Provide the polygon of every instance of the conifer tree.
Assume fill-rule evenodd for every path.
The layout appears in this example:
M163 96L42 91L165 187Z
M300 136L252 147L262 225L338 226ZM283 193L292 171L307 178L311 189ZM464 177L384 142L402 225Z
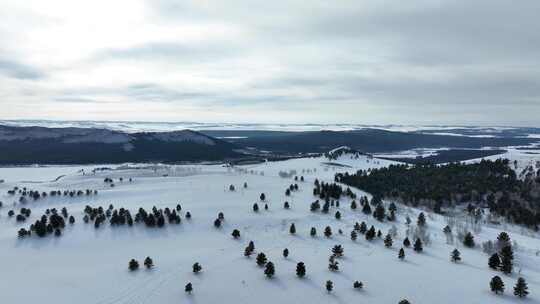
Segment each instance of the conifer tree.
M495 276L491 279L490 283L490 287L491 291L496 293L496 294L505 292L504 291L504 284L502 280L499 276Z
M520 298L526 297L528 294L528 287L526 282L524 278L520 277L519 277L517 282L514 288L514 295Z
M403 248L400 248L398 255L398 257L400 260L404 260L405 256L405 252Z
M254 212L258 212L259 211L259 207L257 203L254 203L253 206L253 210Z
M302 262L298 262L296 268L296 274L299 278L303 278L305 276L306 272L305 264Z
M423 251L423 245L421 240L419 239L421 238L417 238L414 244L414 248L413 246L414 251L419 252L419 253Z
M289 202L287 201L285 201L284 205L284 209L289 209L290 207Z
M353 200L352 199L350 207L352 210L356 210L357 206L356 202L357 201Z
M264 266L266 264L267 260L266 255L262 252L261 252L257 255L256 260L256 262L258 266Z
M369 204L370 203L365 203L362 209L362 212L367 215L370 215L372 212L371 208Z
M461 259L459 250L456 247L451 253L451 261L456 263L460 261Z
M474 236L469 232L468 231L464 238L463 242L464 246L471 248L475 247Z
M186 219L191 219L191 217L192 217L190 212L188 210L188 213L187 211L185 215Z
M365 236L366 240L370 241L374 239L376 235L376 232L374 226L370 226L372 227L366 232Z
M265 275L269 278L272 278L275 273L275 268L273 263L269 261L269 262L266 263L266 267L264 271Z
M265 201L266 197L264 193L261 193L260 198L261 201Z
M238 229L234 229L232 233L233 238L237 239L240 238L240 231Z
M385 216L385 209L382 203L381 203L377 205L374 212L373 211L373 215L377 220L381 222L384 220Z
M336 219L339 220L341 219L341 213L338 211L336 211L335 216Z
M328 293L330 293L333 289L333 282L330 280L327 281L325 286Z
M287 249L286 247L283 251L283 257L286 258L288 257L289 253L288 247Z
M339 269L339 264L338 262L332 254L329 259L329 263L328 267L330 271L338 271Z
M266 210L268 210L269 209L268 204L265 203L264 208Z
M359 232L363 234L365 234L367 230L367 226L365 222L362 222L360 225Z
M426 223L426 219L424 214L425 213L421 212L418 217L417 220L417 225L420 227L424 227Z
M351 239L352 241L356 241L357 239L357 235L356 231L352 230L351 233Z
M353 288L356 289L362 289L363 287L363 283L359 281L355 281L353 284Z
M221 221L218 217L216 220L215 218L214 225L216 228L220 228L221 226Z
M392 238L390 234L387 234L384 240L385 247L389 248L392 247L393 242Z
M411 304L407 299L403 299L399 301L398 304Z
M325 228L324 235L328 238L330 238L332 234L332 232L330 226L328 226Z
M193 273L197 274L198 273L202 270L202 266L197 262L195 263L194 263L192 267L193 271Z
M508 274L512 273L513 267L513 251L511 246L507 245L501 249L500 256L501 261L501 265L500 267L502 272L506 274Z
M316 228L314 227L312 227L310 231L310 235L313 237L317 236L316 235Z
M291 233L289 234L295 234L296 232L295 224L293 222L290 226L289 232Z
M128 266L129 270L134 271L138 269L139 267L139 263L135 259L131 259Z
M153 261L150 257L146 257L146 260L145 258L144 263L145 267L149 269L153 267Z
M411 244L409 239L410 238L406 237L403 242L403 245L408 248L410 245Z
M340 245L336 245L332 248L332 252L335 257L342 257L344 252L344 250L342 246Z
M495 253L491 255L488 261L488 263L489 267L495 270L498 270L500 266L501 262L498 254L496 253Z
M244 251L244 256L246 257L250 257L253 252L253 250L248 246L247 245Z
M191 282L188 282L185 287L185 292L189 294L191 294L193 290L193 287Z

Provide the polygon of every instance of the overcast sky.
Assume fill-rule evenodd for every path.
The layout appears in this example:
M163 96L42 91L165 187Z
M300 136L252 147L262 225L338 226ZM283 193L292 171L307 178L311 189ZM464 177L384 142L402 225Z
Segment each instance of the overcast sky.
M0 119L120 120L287 123L444 124L521 125L540 126L540 0L503 1L498 0L352 1L307 0L291 1L246 1L98 0L86 1L0 0Z

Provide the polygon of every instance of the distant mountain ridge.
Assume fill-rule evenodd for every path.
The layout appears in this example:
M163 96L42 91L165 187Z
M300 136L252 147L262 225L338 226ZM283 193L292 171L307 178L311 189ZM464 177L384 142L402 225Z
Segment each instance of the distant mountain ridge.
M238 147L231 143L191 130L184 130L168 132L148 132L128 133L104 129L71 127L67 128L23 127L4 126L0 124L0 164L65 164L142 162L212 161L238 157L243 155L235 151Z

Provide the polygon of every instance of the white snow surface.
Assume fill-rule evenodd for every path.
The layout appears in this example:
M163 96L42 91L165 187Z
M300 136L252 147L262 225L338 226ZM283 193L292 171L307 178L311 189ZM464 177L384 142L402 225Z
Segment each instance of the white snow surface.
M5 205L0 210L0 303L110 304L121 303L353 303L392 304L404 298L415 304L431 304L540 303L540 241L538 234L510 226L504 227L519 245L516 255L516 274L506 276L487 268L487 256L479 248L467 249L460 244L447 246L442 230L446 223L444 217L428 214L428 229L432 241L420 255L407 248L404 262L396 258L407 228L404 221L407 214L415 221L419 210L398 205L398 220L394 223L379 223L371 217L350 209L350 199L342 198L340 208L333 207L328 215L309 212L309 204L316 199L312 194L314 180L332 181L334 173L386 166L393 162L363 157L354 159L344 156L330 164L323 158L307 158L229 168L219 165L172 166L143 164L119 166L116 170L91 172L97 166L75 167L52 167L0 168L0 173L6 182L0 185L0 199ZM112 227L107 224L98 229L82 221L84 205L126 207L134 214L139 207L173 208L179 202L182 206L182 224L150 229L140 224L130 227ZM21 208L5 193L15 185L46 191L57 189L99 189L99 195L70 198L50 197L25 204L33 210L30 219L22 225L7 216L8 210ZM76 219L75 225L67 225L62 237L53 237L16 239L17 231L39 218L47 207L61 209L64 205ZM385 248L382 240L366 241L361 234L355 243L349 236L355 222L362 221L374 226L385 234L395 224L399 231L392 248ZM267 279L253 257L245 258L242 252L250 240L254 241L257 252L264 252L277 268L275 278ZM531 294L526 300L520 301L511 294L518 272L527 280ZM340 272L330 272L327 267L331 247L337 244L343 245L346 255L339 259ZM127 271L128 260L135 258L141 263L147 255L153 258L155 267L150 270ZM476 243L494 239L503 228L486 226L474 236ZM506 286L505 294L497 296L489 291L489 280L495 275L501 276ZM305 177L305 182L279 177L281 172L293 170ZM295 276L296 262L306 263L307 275L303 280ZM456 264L449 261L449 254L456 246L461 251L463 260ZM219 211L225 212L225 220L221 229L213 228L213 222ZM299 191L286 198L285 189L292 183L298 183ZM264 191L270 209L266 212L258 197ZM194 262L200 262L204 271L193 275L191 268ZM328 294L323 287L327 279L334 282L334 291ZM334 233L330 239L322 235L325 226L331 226ZM364 290L353 290L352 285L355 280L364 282ZM184 293L184 285L193 282L194 291L191 295ZM234 228L241 230L241 238L237 241L230 236ZM116 187L112 188L103 182L104 177L114 178ZM289 225L294 222L297 230L296 236L289 234ZM316 227L318 234L316 238L309 237L310 227ZM258 201L262 211L254 213L251 206ZM287 247L291 254L286 260L281 253ZM338 209L342 215L342 220L336 220L333 215ZM283 201L290 201L291 209L283 209ZM183 217L188 210L193 216L190 221ZM230 183L236 186L236 192L228 191ZM364 195L362 191L354 189L357 194ZM67 175L55 181L58 175ZM345 233L339 236L338 229Z

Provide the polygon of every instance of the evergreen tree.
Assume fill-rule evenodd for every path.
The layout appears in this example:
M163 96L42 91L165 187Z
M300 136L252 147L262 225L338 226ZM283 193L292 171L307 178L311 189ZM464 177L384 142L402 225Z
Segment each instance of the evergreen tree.
M216 220L215 218L214 225L216 228L220 228L221 226L221 221L218 217Z
M451 261L454 262L459 262L461 259L459 250L457 248L455 249L451 252Z
M421 240L419 239L421 238L417 238L414 244L414 248L413 246L414 251L419 252L419 253L423 251L423 245Z
M328 293L330 293L333 289L333 282L330 280L327 281L325 286Z
M261 193L260 198L261 201L265 201L266 197L264 193Z
M411 244L409 239L410 238L406 237L403 242L403 245L408 248L408 246L409 248Z
M288 247L287 249L286 247L283 251L283 257L286 258L288 257L289 253Z
M253 250L248 246L247 245L244 251L244 256L246 257L250 257L253 252Z
M475 247L474 236L469 232L468 231L464 238L463 242L464 246L471 248Z
M356 210L357 206L356 202L357 201L353 200L352 199L350 207L352 210Z
M275 268L273 263L269 261L270 262L266 263L266 267L264 271L265 275L269 278L273 278L272 277L275 273Z
M293 222L290 226L289 232L291 233L289 234L295 234L296 232L295 224Z
M362 289L363 287L363 283L359 281L355 281L353 284L353 288L356 289Z
M385 209L382 203L377 205L374 212L373 211L373 215L378 221L382 222L384 220L385 216Z
M299 278L303 278L305 276L306 272L305 264L302 262L298 262L296 268L296 274Z
M232 233L232 236L236 239L240 238L240 231L238 229L234 229Z
M488 263L489 267L495 270L498 270L500 266L501 262L498 254L496 253L495 253L491 255L488 261Z
M400 300L398 304L411 304L407 299L403 299L401 300Z
M511 246L507 245L501 249L500 256L501 261L501 265L500 267L502 272L506 274L508 274L512 273L513 267L513 251Z
M385 247L389 248L392 247L393 242L392 238L390 234L387 234L384 240Z
M357 239L357 235L356 231L352 230L354 231L351 231L351 239L352 241L356 241Z
M189 294L191 294L193 290L193 287L191 282L188 282L185 287L185 292Z
M253 251L255 250L254 242L252 241L250 241L248 245L248 246L252 252Z
M310 235L313 237L317 236L316 235L316 228L314 227L312 227L310 231Z
M517 282L514 288L514 295L519 297L520 298L526 297L528 294L528 287L526 282L524 278L520 277Z
M338 257L342 257L344 252L344 250L342 246L340 245L336 245L332 248L332 252L334 256Z
M329 263L328 267L330 271L338 271L339 269L339 264L338 262L332 254L329 259Z
M365 234L367 230L367 226L365 222L362 222L360 225L359 232L363 234Z
M186 212L185 216L187 220L188 218L188 220L191 219L191 217L192 217L190 212L188 212L190 211Z
M403 248L400 248L398 255L398 257L400 260L404 260L405 256L405 252Z
M332 233L330 226L327 226L325 229L324 234L327 238L331 237Z
M336 211L335 216L336 219L339 220L341 219L341 213L338 211Z
M258 212L259 211L259 207L257 203L254 203L253 206L253 210L254 212Z
M366 232L365 237L366 240L370 241L374 239L376 235L376 232L374 226L370 226L372 227Z
M134 271L138 269L139 267L139 263L135 259L131 259L128 265L129 270Z
M426 219L424 214L425 213L421 212L418 217L417 220L417 225L420 227L424 227L426 223Z
M192 267L193 273L197 274L198 273L202 270L202 266L197 262L195 263L194 263Z
M286 201L284 204L284 209L289 209L290 207L289 202Z
M490 283L490 287L491 291L496 293L496 294L505 292L504 291L504 284L502 280L499 276L495 276L491 279Z
M368 203L364 204L364 205L362 209L362 212L367 215L370 215L372 212L370 205Z
M256 260L256 262L258 266L264 266L266 264L267 260L266 255L262 252L261 252L257 255Z
M146 260L145 258L144 263L145 267L149 269L153 267L154 265L153 266L153 261L150 257L146 257Z
M268 204L265 203L264 208L266 210L268 210L269 209Z
M380 238L382 237L382 233L381 230L378 230L377 233L377 237Z

